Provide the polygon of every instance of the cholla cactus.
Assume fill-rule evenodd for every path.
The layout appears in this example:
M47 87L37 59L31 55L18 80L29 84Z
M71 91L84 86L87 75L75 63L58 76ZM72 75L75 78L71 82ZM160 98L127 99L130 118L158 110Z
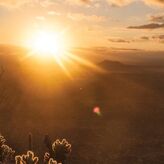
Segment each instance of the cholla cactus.
M6 164L4 163L10 163L13 159L13 158L15 151L7 145L5 143L6 141L4 137L2 136L0 136L0 163Z
M49 153L45 153L44 158L44 164L48 164L50 159L50 154Z
M24 154L21 156L16 156L15 158L16 164L37 164L39 160L38 157L35 157L33 152L32 151L28 151L26 156L25 154L24 156Z
M71 144L68 143L66 139L64 139L61 141L57 139L52 145L52 149L54 153L54 158L55 160L64 164L67 158L71 151Z
M15 164L23 164L23 162L22 157L18 155L19 156L15 156Z
M50 158L50 154L49 153L45 153L44 158L44 164L63 164L61 163L57 163L57 161L52 158Z
M32 144L32 133L29 133L28 139L29 143L29 150L32 150L33 145Z
M5 138L1 135L0 136L0 146L1 146L6 142Z
M63 164L61 163L56 163L58 162L53 159L51 157L50 160L49 159L48 164Z
M46 135L45 141L46 141L45 143L48 149L49 149L49 153L45 153L44 158L44 162L45 164L49 163L50 158L54 159L58 162L60 162L64 164L65 163L67 158L71 151L71 144L68 143L66 139L63 139L61 142L58 138L50 147L50 139L49 135L48 138Z
M50 154L49 153L45 153L44 158L44 164L63 164L61 163L57 163L57 161L52 158L50 158Z
M52 149L52 143L51 139L49 135L45 135L44 142L46 146L48 149L50 156L54 157L52 156L54 156L54 153ZM45 155L46 155L46 154L45 153Z

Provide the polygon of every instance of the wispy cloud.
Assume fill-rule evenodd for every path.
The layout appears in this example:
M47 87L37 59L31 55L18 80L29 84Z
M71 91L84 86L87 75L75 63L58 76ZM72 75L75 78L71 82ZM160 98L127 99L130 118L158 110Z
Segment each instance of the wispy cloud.
M151 24L147 24L135 26L130 26L127 28L132 29L155 29L164 28L164 24L162 23L163 24L155 23L149 23Z
M151 22L160 23L164 23L164 13L156 15L151 15L149 18L149 19Z
M162 7L164 7L164 0L144 0L145 3L149 5L154 5Z
M93 15L88 15L81 13L68 13L67 16L69 18L72 20L77 21L88 21L97 22L101 22L105 21L105 17L101 16Z
M161 43L164 43L164 35L163 34L161 35L156 35L152 36L152 39Z
M118 7L117 6L119 7L127 5L133 2L133 0L108 0L106 1L110 4L109 5Z
M115 6L124 6L129 4L135 1L140 1L138 0L106 0L110 3L108 4L111 4ZM141 0L146 3L144 4L150 5L154 5L162 7L164 7L164 0Z
M141 51L141 49L129 48L115 47L109 47L113 50L122 51Z
M66 3L73 5L90 5L92 1L93 0L65 0Z
M153 38L156 38L164 40L164 35L156 35L158 36L153 36Z
M0 5L6 6L9 7L16 7L20 6L24 4L39 4L44 7L46 7L53 4L58 3L57 1L47 0L0 0ZM99 4L101 1L101 0L63 0L63 2L70 3L68 4L75 5L88 5L86 6L92 5L96 7L97 6L99 6ZM120 6L125 6L135 1L141 1L139 0L102 0L103 1L105 2L105 1L111 6L117 6L122 7ZM164 7L164 0L142 0L142 1L146 3L144 4L150 5L154 5L162 7ZM94 5L95 4L97 5Z
M43 16L36 16L35 18L38 20L44 21L45 19L45 17Z
M157 29L164 28L164 14L162 13L163 14L151 15L150 15L148 20L150 23L145 24L141 25L131 26L127 27L130 29Z
M130 40L126 40L121 38L109 38L108 40L109 42L118 43L130 43Z
M149 40L149 37L147 36L143 36L139 38L142 40L147 41Z
M8 7L17 7L28 2L30 0L0 0L0 5Z
M164 43L164 35L162 34L157 34L159 35L148 36L144 36L140 37L140 40L143 41L153 41L161 43Z
M48 14L49 15L53 15L60 16L62 14L60 12L52 11L48 11L47 15Z

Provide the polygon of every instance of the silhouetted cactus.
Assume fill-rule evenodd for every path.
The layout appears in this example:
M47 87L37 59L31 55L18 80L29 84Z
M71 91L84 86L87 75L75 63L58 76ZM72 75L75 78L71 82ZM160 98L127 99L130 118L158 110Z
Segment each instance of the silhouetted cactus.
M51 157L50 160L49 159L48 164L63 164L61 163L56 163L58 162L53 159Z
M67 158L71 151L71 145L66 141L68 140L64 139L61 141L58 139L55 141L54 142L51 146L50 142L51 143L49 136L46 136L45 141L46 141L45 143L48 149L49 149L49 153L45 153L44 158L44 162L47 163L50 159L51 158L57 161L57 162L61 162L63 164L65 163Z
M35 157L33 152L32 151L28 151L26 155L24 154L21 156L16 156L15 158L16 164L37 164L39 160L38 157Z
M57 163L57 161L52 158L50 158L50 154L49 153L45 153L44 158L44 164L63 164L61 163Z
M6 142L5 138L1 135L0 136L0 146L1 146Z
M54 158L55 160L64 164L65 163L67 158L71 151L71 144L68 143L66 139L63 139L61 142L58 138L52 145L52 149L54 152L55 158Z
M23 164L22 157L20 156L16 156L15 159L15 164Z
M45 153L44 158L44 164L48 164L50 159L50 154L49 153Z
M6 164L5 163L7 164L12 162L11 161L14 159L14 155L15 151L7 145L5 143L6 141L4 137L0 135L0 163Z
M51 153L45 153L44 158L44 164L65 164L67 158L71 151L71 144L68 143L66 139L61 140L61 142L58 138L52 145L49 136L46 136L45 141L46 145ZM14 162L14 155L15 151L12 150L9 146L5 144L6 141L4 137L0 135L0 164L10 164ZM15 163L18 164L38 164L39 158L35 156L34 155L33 151L29 151L31 150L27 151L27 154L19 155L15 157ZM32 136L33 135L29 134L29 148L32 149Z
M54 153L52 149L52 143L51 139L49 135L45 135L44 142L46 146L48 149L50 156L53 157L54 155Z
M33 145L32 144L32 133L29 133L28 140L29 146L29 150L32 150Z

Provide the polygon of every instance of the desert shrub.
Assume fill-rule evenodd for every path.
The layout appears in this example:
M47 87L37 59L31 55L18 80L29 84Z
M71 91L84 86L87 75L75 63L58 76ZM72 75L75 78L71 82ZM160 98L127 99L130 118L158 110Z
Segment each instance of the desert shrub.
M7 145L4 143L6 142L5 138L1 135L0 136L0 163L3 164L7 164L12 162L14 158L15 151Z

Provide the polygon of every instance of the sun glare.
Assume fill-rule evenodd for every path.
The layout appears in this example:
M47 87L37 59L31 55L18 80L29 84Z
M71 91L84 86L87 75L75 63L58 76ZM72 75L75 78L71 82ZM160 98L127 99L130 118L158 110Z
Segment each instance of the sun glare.
M23 60L31 56L36 57L42 62L42 61L45 63L49 63L49 61L53 61L50 59L54 59L55 63L57 63L60 67L65 73L67 75L71 78L72 78L72 75L70 73L68 68L67 67L70 63L74 65L73 66L80 63L81 66L81 64L91 68L97 71L102 72L102 69L101 69L97 66L91 62L77 55L72 53L70 47L70 39L69 41L67 40L66 39L65 33L61 32L40 31L33 33L32 37L28 41L28 48L30 48L30 50Z
M67 51L68 45L67 46L65 39L64 41L64 36L60 33L49 32L45 31L40 31L35 34L34 34L32 38L29 42L30 42L30 47L35 54L40 56L47 57L54 56L52 57L58 58L62 58L66 51Z

